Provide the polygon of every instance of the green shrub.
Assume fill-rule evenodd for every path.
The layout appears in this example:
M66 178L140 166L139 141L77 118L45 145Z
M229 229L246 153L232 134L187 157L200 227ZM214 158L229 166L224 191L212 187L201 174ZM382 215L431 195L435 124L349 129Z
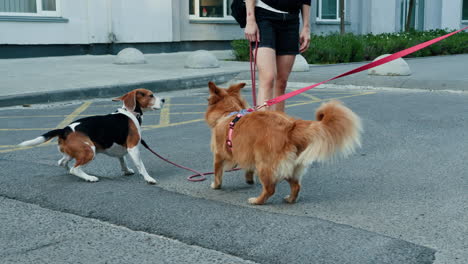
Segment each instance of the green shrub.
M310 48L303 55L310 64L325 64L342 63L374 60L377 57L383 54L389 54L397 52L418 44L438 37L447 34L452 31L438 29L427 31L415 31L400 33L386 33L375 35L371 34L363 35L355 35L350 33L342 35L336 33L328 35L312 35ZM468 53L468 32L461 32L433 45L407 56L408 57L418 57ZM234 40L231 44L237 60L245 61L249 61L249 46L247 40Z

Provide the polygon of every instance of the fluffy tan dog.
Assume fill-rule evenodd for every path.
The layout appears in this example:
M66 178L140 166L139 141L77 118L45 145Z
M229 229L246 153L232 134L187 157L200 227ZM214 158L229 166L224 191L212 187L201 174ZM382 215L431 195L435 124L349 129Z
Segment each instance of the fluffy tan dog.
M332 159L338 156L346 156L353 153L360 144L361 123L359 117L348 108L338 101L332 101L322 104L316 111L316 121L308 121L295 119L281 112L269 111L256 111L241 117L232 129L232 149L227 144L230 124L236 116L231 114L248 107L240 92L246 83L235 84L226 89L220 88L210 81L209 86L210 95L205 118L212 131L211 147L214 158L214 181L211 186L214 190L221 188L224 168L237 166L246 170L245 177L247 183L253 184L254 171L258 174L259 179L263 186L262 192L258 197L248 199L249 203L258 205L263 204L274 194L276 185L279 181L284 180L289 182L292 193L284 198L289 203L294 203L299 195L301 178L308 166L315 161L322 162Z

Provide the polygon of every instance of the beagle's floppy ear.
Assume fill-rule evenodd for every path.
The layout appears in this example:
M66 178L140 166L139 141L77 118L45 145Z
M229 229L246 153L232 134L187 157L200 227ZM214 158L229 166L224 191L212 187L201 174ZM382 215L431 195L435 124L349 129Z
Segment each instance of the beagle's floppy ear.
M227 91L232 94L233 93L238 93L244 86L245 88L246 83L239 83L237 84L231 85Z
M134 111L136 107L136 91L132 91L120 97L114 99L111 101L123 101L124 106L128 109L126 110Z

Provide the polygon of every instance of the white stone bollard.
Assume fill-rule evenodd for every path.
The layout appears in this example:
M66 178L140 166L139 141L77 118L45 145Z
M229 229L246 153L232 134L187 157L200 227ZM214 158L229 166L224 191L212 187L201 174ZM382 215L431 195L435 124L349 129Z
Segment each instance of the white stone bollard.
M220 67L220 65L218 59L211 52L204 50L198 50L189 55L185 62L185 68L203 69L204 68L216 68Z
M114 64L142 64L146 63L145 57L144 56L142 52L137 49L133 48L125 48L119 52L114 60Z
M292 70L294 72L308 72L309 70L309 65L305 58L301 55L300 54L296 55L295 61Z
M370 75L387 76L406 76L411 75L411 71L408 64L407 63L404 59L400 58L395 60L374 68L368 70L368 74ZM386 54L380 56L373 61L389 56L391 54Z

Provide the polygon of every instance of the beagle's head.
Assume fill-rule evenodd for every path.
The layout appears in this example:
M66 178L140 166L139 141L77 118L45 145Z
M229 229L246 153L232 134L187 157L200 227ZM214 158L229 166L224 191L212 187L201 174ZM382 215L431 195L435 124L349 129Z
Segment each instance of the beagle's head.
M120 97L113 99L113 101L123 101L124 107L128 110L132 112L139 109L143 112L153 110L161 109L166 99L155 96L154 93L149 90L145 89L136 89Z

